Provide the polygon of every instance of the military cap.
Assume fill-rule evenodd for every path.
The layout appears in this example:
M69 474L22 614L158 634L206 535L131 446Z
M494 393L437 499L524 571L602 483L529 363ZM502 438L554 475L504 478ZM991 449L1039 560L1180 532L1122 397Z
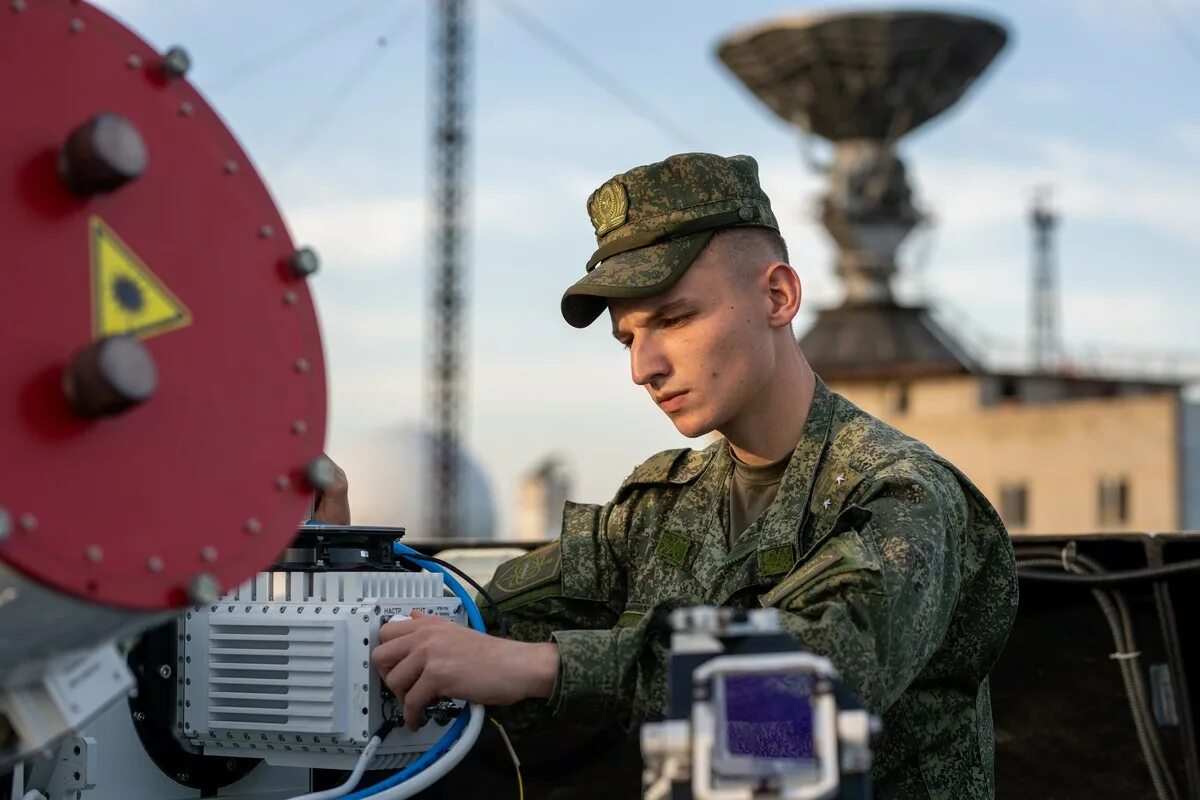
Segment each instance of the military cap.
M586 265L586 275L566 290L561 302L562 315L571 326L586 328L604 311L609 298L635 298L653 296L669 290L688 269L718 229L757 226L779 231L769 200L759 184L757 162L747 155L725 157L704 153L678 154L656 163L635 168L609 179L588 197L587 208L599 245Z

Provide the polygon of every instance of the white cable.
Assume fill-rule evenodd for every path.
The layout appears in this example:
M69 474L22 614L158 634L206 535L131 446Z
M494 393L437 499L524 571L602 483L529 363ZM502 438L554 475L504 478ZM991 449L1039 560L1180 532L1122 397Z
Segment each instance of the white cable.
M492 718L499 732L508 751L515 768L519 771L520 765L519 759L503 725L498 721Z
M643 800L666 800L670 794L673 781L682 776L678 774L680 770L676 758L672 756L665 759L662 766L662 771L657 780L644 790Z
M47 800L46 796L41 792L35 789L25 790L25 765L23 761L18 761L13 771L10 797L14 800Z
M461 761L466 754L474 745L480 734L487 711L481 704L471 703L469 707L471 717L461 736L437 761L421 772L397 785L371 795L372 800L404 800L427 788L443 777Z
M291 800L334 800L352 792L362 777L375 754L382 742L381 738L377 735L372 737L361 754L351 774L347 780L337 787L291 798Z

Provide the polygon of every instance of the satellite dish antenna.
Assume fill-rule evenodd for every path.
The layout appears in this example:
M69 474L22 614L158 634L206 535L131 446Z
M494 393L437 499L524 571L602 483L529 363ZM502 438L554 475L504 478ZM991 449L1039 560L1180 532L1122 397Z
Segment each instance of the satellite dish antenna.
M856 12L796 16L752 27L732 35L718 46L719 59L768 107L807 136L824 137L835 145L831 164L814 166L829 176L829 188L821 201L820 219L838 246L836 270L845 284L847 305L894 304L890 279L896 271L895 253L899 244L924 217L913 200L904 165L894 149L900 138L951 107L996 57L1008 38L1005 29L995 22L968 15L934 12ZM812 163L811 148L805 148L806 159Z

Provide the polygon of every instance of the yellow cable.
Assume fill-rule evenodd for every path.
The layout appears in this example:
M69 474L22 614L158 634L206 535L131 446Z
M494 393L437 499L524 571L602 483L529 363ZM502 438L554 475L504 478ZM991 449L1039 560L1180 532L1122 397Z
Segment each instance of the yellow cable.
M515 768L518 786L518 800L524 800L524 795L523 780L519 760L503 726L500 722L493 717L487 718L496 726L509 752Z

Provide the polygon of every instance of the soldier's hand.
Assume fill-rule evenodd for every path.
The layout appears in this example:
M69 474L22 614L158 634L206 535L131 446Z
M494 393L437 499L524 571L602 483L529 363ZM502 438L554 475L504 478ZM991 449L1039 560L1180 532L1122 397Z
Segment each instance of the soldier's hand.
M318 490L315 500L313 519L318 522L339 525L351 525L351 516L348 495L348 480L346 474L336 463L329 459L334 471L334 480L325 490Z
M524 643L487 635L446 619L414 611L413 619L387 623L380 631L381 642L370 657L391 691L404 702L404 717L408 728L416 730L424 723L423 709L442 696L489 705L508 705L530 697L550 697L558 673L558 647L552 643Z

